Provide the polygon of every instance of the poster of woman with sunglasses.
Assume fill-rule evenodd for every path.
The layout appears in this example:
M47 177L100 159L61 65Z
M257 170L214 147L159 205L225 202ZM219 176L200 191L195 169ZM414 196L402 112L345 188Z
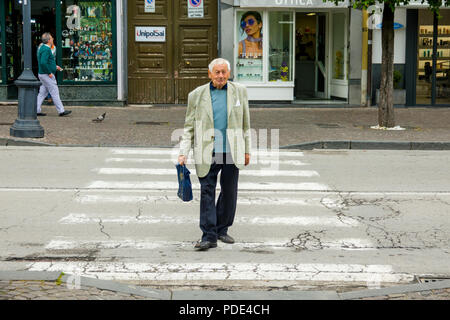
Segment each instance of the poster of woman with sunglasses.
M262 43L262 19L260 14L256 11L248 11L243 14L240 20L241 35L247 37L239 42L238 52L239 58L262 59L262 54L263 50Z

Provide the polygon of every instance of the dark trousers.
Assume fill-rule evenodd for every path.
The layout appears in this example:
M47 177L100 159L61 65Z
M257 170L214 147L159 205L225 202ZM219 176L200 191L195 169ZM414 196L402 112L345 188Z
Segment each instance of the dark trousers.
M199 179L201 186L200 213L200 228L203 232L202 241L207 241L216 242L218 237L222 235L226 235L229 227L233 224L236 208L239 170L234 164L230 153L213 153L213 158L209 173L204 177ZM221 172L220 183L221 189L216 205L215 198L218 172Z

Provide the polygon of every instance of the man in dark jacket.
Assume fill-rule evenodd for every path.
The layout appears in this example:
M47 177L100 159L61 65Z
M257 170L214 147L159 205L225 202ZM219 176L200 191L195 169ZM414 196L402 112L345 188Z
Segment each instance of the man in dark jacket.
M62 72L62 68L56 65L55 59L51 49L53 42L53 38L50 33L44 33L41 38L43 44L39 50L37 58L39 71L38 72L38 77L42 84L37 98L37 116L45 116L46 114L41 112L41 105L49 92L60 117L65 116L71 113L69 110L65 111L59 95L59 91L55 76L57 70Z

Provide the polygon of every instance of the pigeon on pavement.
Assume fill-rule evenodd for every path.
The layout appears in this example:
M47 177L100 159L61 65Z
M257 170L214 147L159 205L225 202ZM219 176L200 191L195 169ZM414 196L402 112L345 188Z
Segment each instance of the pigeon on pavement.
M100 122L104 120L106 115L106 112L101 115L97 117L98 118L91 120L94 122Z

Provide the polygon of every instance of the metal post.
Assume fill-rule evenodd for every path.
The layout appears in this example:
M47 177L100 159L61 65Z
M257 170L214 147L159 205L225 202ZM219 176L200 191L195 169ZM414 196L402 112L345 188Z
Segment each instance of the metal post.
M367 83L368 51L368 13L366 9L362 9L362 53L361 88L361 101L360 106L367 106Z
M437 60L437 53L438 31L438 20L437 15L435 12L433 15L433 40L432 47L433 45L432 54L432 74L431 101L431 105L435 105L436 103L436 82Z
M18 88L18 117L13 125L10 129L10 135L15 137L30 138L42 138L44 135L44 130L37 118L37 94L41 83L37 80L32 71L31 32L31 5L30 0L23 0L23 43L24 65L24 69L22 73L15 83Z

